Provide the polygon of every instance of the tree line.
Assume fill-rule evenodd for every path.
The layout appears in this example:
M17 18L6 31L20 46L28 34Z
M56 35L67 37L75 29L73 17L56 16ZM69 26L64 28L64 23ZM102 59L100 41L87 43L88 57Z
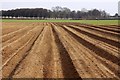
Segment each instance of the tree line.
M55 6L57 7L52 7L52 8L51 10L42 8L30 8L16 9L8 10L4 10L0 11L2 12L2 17L8 17L15 18L19 17L24 18L31 17L29 18L33 17L31 18L45 19L49 18L58 19L105 19L109 17L110 15L104 11L98 10L97 9L81 11L70 10L69 8L65 7Z

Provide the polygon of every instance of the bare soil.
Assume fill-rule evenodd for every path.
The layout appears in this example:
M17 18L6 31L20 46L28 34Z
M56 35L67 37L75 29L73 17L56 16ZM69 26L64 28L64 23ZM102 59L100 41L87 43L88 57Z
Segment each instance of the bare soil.
M2 37L2 69L1 67L3 78L78 78L82 80L82 79L87 78L113 78L119 80L120 78L119 70L120 66L120 59L119 54L120 56L119 50L120 46L119 37L119 26L114 25L110 26L103 25L97 26L75 23L42 23L37 22L33 23L26 22L28 23L16 22L17 23L12 22L8 23L9 22L4 22L3 25L3 33L1 37Z

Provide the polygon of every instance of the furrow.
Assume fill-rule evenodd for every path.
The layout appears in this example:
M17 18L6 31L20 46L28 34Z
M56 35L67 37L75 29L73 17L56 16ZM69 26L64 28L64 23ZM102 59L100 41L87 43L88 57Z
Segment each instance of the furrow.
M97 26L78 23L68 22L54 22L50 23L46 22L38 22L34 23L24 22L23 23L19 22L14 23L14 22L7 23L3 22L4 23L3 34L0 38L3 38L3 42L2 40L3 45L1 49L2 53L2 65L0 71L1 72L2 72L3 79L13 78L14 79L35 79L33 78L40 79L57 79L61 78L66 79L77 79L82 80L87 79L96 80L120 80L120 69L119 71L120 65L120 59L119 54L120 54L119 50L120 46L119 37L119 26L115 25L108 25L110 26L102 25Z
M3 77L11 77L11 73L16 69L14 68L18 65L16 64L20 64L18 63L23 59L26 54L24 53L26 53L30 50L33 45L35 41L38 37L41 31L41 30L36 29L35 32L34 31L30 39L22 46L16 51L18 52L16 52L9 58L8 59L4 64L3 62L2 69L3 73Z
M43 69L44 59L45 57L44 56L45 54L41 52L45 51L47 50L43 50L43 45L40 44L43 42L44 35L46 32L47 27L45 25L44 28L42 32L40 33L38 38L32 48L30 52L29 53L29 54L21 63L14 72L13 78L43 78Z
M53 42L52 40L53 51L53 55L54 57L53 58L54 62L53 60L54 64L54 69L53 67L54 71L55 72L52 72L54 76L52 77L55 78L64 78L64 76L62 68L62 63L61 65L62 61L61 63L60 53L58 48L58 44L56 40L59 38L56 38L56 35L54 31L54 26L51 25L52 29L51 35Z
M85 32L83 33L83 32L80 32L80 30L82 30L87 32L90 32L85 30L86 29L78 28L78 30L75 28L74 27L70 27L70 28L65 26L63 26L70 30L70 28L71 28L75 30L79 31L79 32L76 33L76 34L81 34L81 36L84 36L84 39L86 39L86 41L89 41L91 43L97 46L97 47L99 47L111 53L111 54L115 56L118 57L119 54L118 47L115 47L104 42L99 40L100 39L92 38L92 36L89 37L89 36L87 36L87 34L84 34ZM74 32L76 32L74 31ZM92 32L91 32L92 33ZM82 34L81 33L82 33ZM95 33L94 34L95 34Z
M20 22L11 22L7 23L3 22L2 29L2 36L4 36L8 34L14 33L16 31L20 31L18 30L22 29L28 26L33 26L37 24L32 23ZM27 26L26 26L26 25L27 25Z
M46 26L44 30L40 35L35 44L33 47L33 48L30 53L26 58L22 64L21 64L17 70L14 75L14 77L20 76L21 77L28 77L30 76L32 78L36 77L37 78L56 78L54 77L58 78L59 77L57 76L62 77L62 74L55 72L57 71L55 65L57 66L57 69L62 69L60 68L60 64L58 65L56 65L54 60L55 60L56 57L53 55L55 55L59 52L56 53L52 51L57 51L54 48L53 44L52 44L53 42L55 46L55 44L52 39L52 31L50 26L46 24L45 26ZM27 65L23 65L26 63L27 63ZM28 59L31 58L31 60ZM31 70L32 68L32 72ZM34 59L36 60L33 60ZM28 72L30 73L27 73Z
M105 34L112 35L114 36L115 34L115 36L118 35L120 34L117 32L113 32L106 30L98 28L94 27L96 26L86 25L81 25L77 24L76 26L84 27L89 29L94 30L105 33Z
M14 26L15 24L10 24L6 23L8 24L3 23L2 28L2 32L3 30L2 35L3 36L10 33L14 32L14 31L22 29L23 27L18 26ZM9 25L13 25L11 26ZM21 26L22 26L22 25L21 24ZM8 28L5 28L6 27Z
M11 33L7 34L3 36L2 37L2 42L4 42L10 39L18 34L19 34L24 30L26 30L30 27L27 27L20 29Z
M61 35L61 38L60 39L62 40L66 48L69 53L69 54L72 58L72 62L73 61L75 66L76 66L77 71L78 71L82 78L87 78L96 77L100 78L98 77L105 77L105 71L106 73L107 78L109 75L109 77L113 74L109 74L113 72L107 72L108 70L107 68L106 70L104 69L103 68L104 74L103 76L100 70L99 69L101 68L96 68L94 67L93 69L93 64L95 66L97 64L99 67L100 65L99 64L103 65L101 63L97 62L95 65L91 60L89 60L86 56L88 55L83 55L85 56L81 55L86 53L87 52L83 53L81 52L82 48L81 50L82 46L81 48L78 48L79 44L78 46L78 42L71 40L71 36L69 36L68 40L67 37L68 37L67 34L62 34L64 33L66 32L62 30L58 33L63 35ZM60 29L61 28L57 29L60 30ZM93 59L92 57L91 59ZM60 33L61 32L63 33ZM88 66L90 67L87 67ZM96 71L98 72L95 72ZM97 74L94 74L95 73Z
M31 30L28 32L23 36L17 40L12 43L11 43L8 45L2 48L2 53L3 57L2 55L3 64L7 59L8 58L12 55L12 54L18 50L20 50L18 49L22 46L30 39L31 35L35 34L37 32L35 32L37 28L33 28L35 29Z
M83 28L77 29L79 28L71 27L73 28L79 32L81 32L81 33L89 36L90 37L95 38L93 39L98 39L99 40L107 43L118 48L120 47L120 45L119 47L120 43L117 41L113 41L115 40L108 39L105 37L99 36L96 34L92 34L92 31L91 33L86 31L88 31L89 30L85 31L84 32L85 28L84 30L80 30Z
M110 33L102 30L103 31L99 30L89 27L84 27L86 26L82 27L78 26L80 27L75 26L78 28L81 28L87 30L85 31L90 31L88 32L95 34L93 33L98 33L96 35L106 38L116 41L118 41L119 34Z
M54 64L53 60L54 62L53 50L52 43L51 30L51 26L48 26L48 23L46 27L47 27L47 29L44 36L43 41L41 45L44 45L44 48L42 49L47 50L43 52L45 56L44 60L43 63L44 61L43 68L43 78L50 78L54 77Z
M63 27L65 30L69 32L69 33L77 38L79 39L77 40L80 40L84 42L86 44L82 44L84 45L93 51L100 56L106 58L106 59L111 61L112 62L116 64L118 64L119 58L118 58L115 56L111 54L105 50L97 46L96 47L97 43L96 45L94 43L90 43L92 42L87 38L86 39L85 35L78 33L77 35L75 31L72 31L72 32L67 29ZM88 46L89 45L91 46ZM112 58L112 59L111 60L111 58Z
M113 73L114 71L115 75L117 75L119 78L118 69L120 66L117 66L120 64L114 64L111 62L109 62L111 61L104 58L105 57L101 57L95 54L92 55L94 56L99 60L101 60L102 63L104 63L104 65L110 69L110 71L111 69ZM92 40L88 40L90 39L84 37L85 40L89 42L90 41ZM118 57L117 63L119 63L119 55L115 55ZM119 54L114 52L113 56L115 54ZM96 42L93 42L95 41L91 42L93 44ZM111 59L114 59L112 57L111 55ZM79 33L74 33L77 34L79 35ZM74 29L73 32L75 32ZM80 36L85 36L83 35L82 35ZM105 48L104 45L103 48ZM72 31L71 29L70 31ZM106 49L108 49L107 47ZM69 29L68 28L68 30L69 30ZM110 48L110 50L111 50L111 49ZM104 56L105 56L105 55L104 54ZM96 56L97 56L98 57L96 57Z
M69 54L65 48L62 42L61 43L61 39L60 39L58 34L54 29L53 27L54 38L55 36L55 41L57 45L59 51L61 63L63 72L64 78L77 78L81 79L81 78L76 70L76 68L75 68L71 58ZM55 26L54 25L54 27L55 27Z
M96 26L92 25L86 25L88 24L84 25L83 23L83 26L88 26L96 28L103 30L109 31L114 33L117 32L115 33L120 33L120 32L117 28L117 30L112 29L108 29L107 27Z
M14 42L15 41L28 32L34 28L35 27L31 27L31 26L15 34L14 36L10 37L9 36L9 40L8 38L5 42L2 42L2 47L4 47L10 43ZM6 37L8 37L7 35Z
M120 33L119 29L114 29L116 28L112 29L106 27L96 26L94 27L98 28L109 31Z

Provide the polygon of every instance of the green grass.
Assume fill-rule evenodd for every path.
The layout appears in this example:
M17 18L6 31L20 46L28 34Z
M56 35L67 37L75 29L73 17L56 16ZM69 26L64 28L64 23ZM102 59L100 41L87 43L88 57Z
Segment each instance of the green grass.
M7 19L3 19L2 22L76 22L88 24L99 25L118 25L118 20L15 20ZM119 21L120 21L120 20L119 19Z

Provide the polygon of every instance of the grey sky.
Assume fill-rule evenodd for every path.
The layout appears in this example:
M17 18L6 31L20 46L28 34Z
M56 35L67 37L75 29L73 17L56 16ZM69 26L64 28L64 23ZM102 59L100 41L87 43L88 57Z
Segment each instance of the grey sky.
M113 15L118 12L118 1L120 0L43 0L45 1L41 0L32 0L26 1L28 0L24 1L26 0L18 0L20 1L16 0L10 0L12 1L8 0L3 0L1 1L0 2L1 4L2 2L2 9L5 10L11 9L22 8L44 8L51 9L51 7L58 6L71 8L69 9L74 10L82 10L80 9L85 8L89 10L89 9L93 9L96 8L100 10L104 10L112 15Z

